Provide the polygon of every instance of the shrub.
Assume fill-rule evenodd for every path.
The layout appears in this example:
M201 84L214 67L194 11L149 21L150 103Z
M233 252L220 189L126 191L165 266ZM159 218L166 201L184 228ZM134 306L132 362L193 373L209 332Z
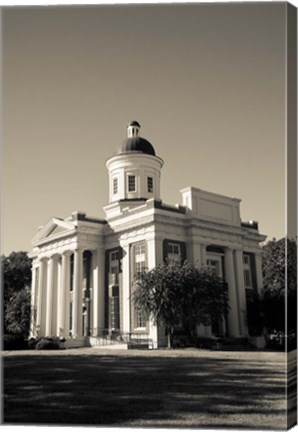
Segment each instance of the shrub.
M53 350L60 349L59 342L60 341L56 341L51 338L42 338L36 343L35 348L35 349L40 350Z
M250 350L256 348L249 342L248 338L244 337L222 337L224 338L219 338L217 339L218 347L219 349L228 350L245 350L249 349Z
M31 313L31 296L29 288L24 288L19 291L14 293L6 303L5 307L4 320L5 327L10 334L19 334L27 338L29 334L30 319Z
M28 348L31 349L35 349L35 348L37 344L41 339L42 338L36 338L38 339L32 338L30 338L28 342Z
M18 350L27 349L28 346L22 335L16 334L5 334L3 337L3 349L6 350Z
M195 345L197 348L208 349L213 349L216 345L216 339L211 337L210 338L206 337L196 337L195 340Z

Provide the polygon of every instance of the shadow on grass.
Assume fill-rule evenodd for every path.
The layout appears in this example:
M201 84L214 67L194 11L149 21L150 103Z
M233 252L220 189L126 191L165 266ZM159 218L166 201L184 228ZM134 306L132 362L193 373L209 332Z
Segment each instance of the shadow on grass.
M27 356L7 357L3 359L4 375L4 423L49 424L170 427L223 427L269 429L284 429L286 424L285 413L285 380L284 371L281 364L245 360L186 357L169 358L140 356L136 357L122 356L50 356Z

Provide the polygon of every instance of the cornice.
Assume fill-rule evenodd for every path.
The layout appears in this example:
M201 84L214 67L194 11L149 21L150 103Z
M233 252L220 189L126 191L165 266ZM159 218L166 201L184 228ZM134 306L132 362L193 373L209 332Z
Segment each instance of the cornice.
M61 239L64 239L70 237L75 237L78 233L76 226L75 228L69 231L61 232L42 239L33 243L33 246L36 247L40 247L40 246L55 242L56 242Z

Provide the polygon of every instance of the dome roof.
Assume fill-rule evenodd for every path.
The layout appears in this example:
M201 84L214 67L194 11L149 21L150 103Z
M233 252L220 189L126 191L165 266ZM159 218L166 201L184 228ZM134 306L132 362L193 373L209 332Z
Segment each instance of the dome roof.
M140 127L140 124L136 121L134 120L130 122L128 126L135 126Z
M127 139L120 147L117 153L118 154L126 153L131 152L140 152L146 154L155 156L155 152L154 148L150 142L144 138L143 138L139 136L135 136Z

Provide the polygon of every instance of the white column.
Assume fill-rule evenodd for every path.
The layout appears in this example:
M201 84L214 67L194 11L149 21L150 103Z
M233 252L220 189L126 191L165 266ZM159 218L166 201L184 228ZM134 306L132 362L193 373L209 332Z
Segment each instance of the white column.
M72 286L72 291L70 290L71 278L74 275L71 275L71 260L72 256L75 252L71 251L69 253L69 279L67 285L66 283L65 292L65 322L64 320L65 326L65 337L70 337L70 304L71 300L73 303L73 288Z
M54 262L55 267L54 274L53 295L52 320L52 335L57 336L59 336L58 327L58 294L59 286L61 283L61 256L57 255Z
M201 244L200 247L200 263L202 266L206 266L207 264L206 249L207 245L205 244ZM212 326L210 325L208 326L204 326L204 336L209 337L213 336L212 335Z
M196 266L202 265L201 264L201 245L200 243L195 241L191 241L186 245L187 259L189 262Z
M45 328L46 336L53 336L53 331L52 327L53 319L53 308L54 292L56 288L57 280L57 261L58 257L55 255L50 258L48 262L47 285L47 295L46 300L47 298L46 307L46 324Z
M31 295L31 306L30 327L30 337L35 337L36 335L36 307L37 309L36 300L36 296L37 286L36 288L37 282L37 271L38 269L36 261L33 261L32 268L32 274Z
M147 241L147 261L146 265L148 270L150 270L163 263L163 240L159 238L153 238L148 240Z
M46 296L47 288L46 284L47 264L47 259L43 257L40 261L39 271L38 284L38 294L37 305L36 328L36 332L38 336L45 336L45 318Z
M234 267L233 258L233 253L232 249L228 248L225 251L225 272L226 280L228 284L229 302L230 309L228 313L228 327L229 335L237 337L239 336L239 327L238 306L237 293L236 288Z
M193 243L193 262L195 265L198 260L199 264L200 265L206 265L206 249L205 245L195 242L197 243ZM196 328L197 334L199 336L206 336L206 327L202 324L198 324Z
M201 265L205 266L206 264L206 245L202 244L201 243L200 250L200 261Z
M123 253L122 262L122 276L123 274L122 281L122 307L123 315L122 319L123 327L122 331L129 334L131 330L130 325L130 315L131 311L130 304L131 300L130 295L131 297L130 282L130 244L122 246Z
M93 327L92 334L94 336L99 336L104 328L105 326L105 266L105 251L101 248L92 252L92 265L93 281L92 302L93 312L92 329Z
M61 275L58 286L57 305L57 336L62 337L67 337L66 328L66 318L67 316L66 311L68 306L66 302L68 296L70 284L70 258L71 252L67 251L62 254L61 271Z
M236 276L236 282L239 302L238 306L239 308L238 312L239 316L240 336L248 336L247 320L246 299L245 286L244 282L243 259L243 252L240 250L235 250L234 253L235 270Z
M154 241L155 245L154 250L154 255L155 253L154 259L151 260L151 268L153 268L161 264L163 264L163 238L155 237ZM150 268L149 265L149 261L148 264L148 268Z
M256 273L257 285L257 289L259 294L261 294L263 287L263 282L262 263L262 257L261 252L255 254Z
M74 272L73 307L73 330L72 334L74 338L82 337L82 292L83 270L83 250L75 250L74 255Z
M147 263L148 271L163 263L163 239L154 237L154 238L147 240ZM152 340L153 347L154 349L158 348L158 325L154 324L152 319L149 319L149 336Z

